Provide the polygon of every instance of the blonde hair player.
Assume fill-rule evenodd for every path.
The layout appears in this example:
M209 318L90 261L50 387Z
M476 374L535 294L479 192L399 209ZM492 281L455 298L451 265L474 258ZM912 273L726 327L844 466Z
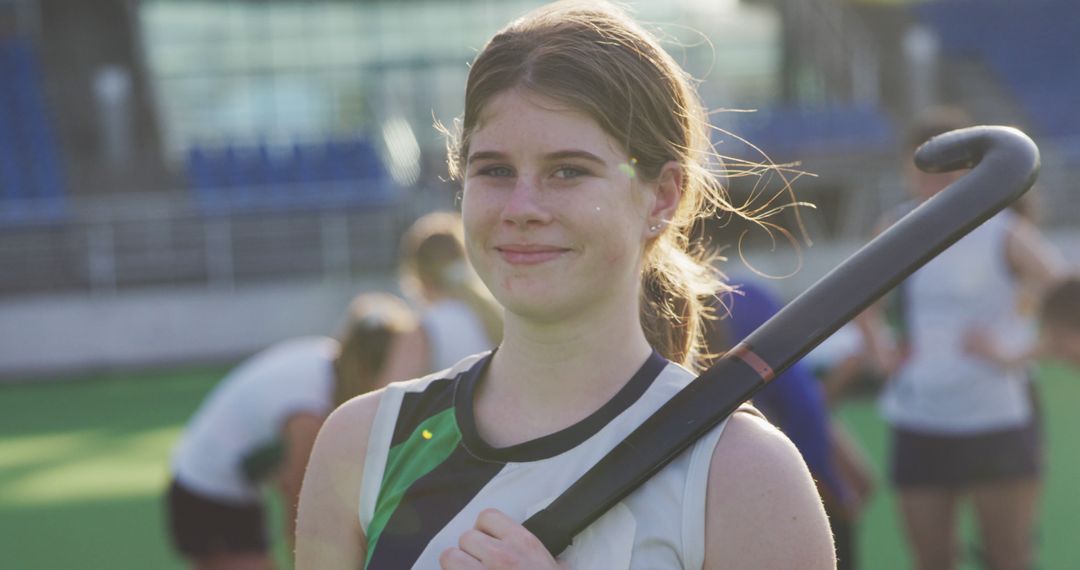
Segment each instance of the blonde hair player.
M410 333L397 338L389 353L388 362L380 378L380 386L395 380L405 380L450 367L466 356L488 350L497 345L502 336L502 310L475 274L466 257L461 216L451 212L432 212L416 220L402 238L400 268L402 289L420 308L420 326Z
M795 448L781 433L753 413L737 412L579 534L557 561L520 522L546 505L692 378L701 334L702 301L721 286L704 253L691 246L690 229L695 219L728 207L723 189L711 172L706 116L687 75L651 36L619 10L607 4L559 3L545 6L508 25L488 42L470 67L463 120L450 157L452 172L463 181L462 213L469 259L505 311L503 342L494 351L466 359L450 369L352 400L334 412L320 433L301 494L296 567L325 569L666 568L834 568L835 559L828 523L810 474Z

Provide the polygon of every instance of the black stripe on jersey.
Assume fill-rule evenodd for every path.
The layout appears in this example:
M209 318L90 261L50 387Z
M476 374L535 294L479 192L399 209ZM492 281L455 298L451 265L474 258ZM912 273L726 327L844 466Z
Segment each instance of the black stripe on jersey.
M378 539L367 570L399 570L411 568L431 540L504 468L505 464L482 461L474 458L460 444L444 462L410 486L399 505L390 518Z
M408 392L404 394L400 407L397 421L391 443L391 448L408 439L422 422L435 415L453 406L454 386L461 378L480 374L492 356L488 355L479 360L467 370L451 378L433 380L422 392Z
M577 446L595 434L639 399L669 362L654 350L636 373L613 398L589 416L577 423L554 433L515 445L502 448L491 447L482 439L477 431L473 406L475 389L481 374L472 372L462 376L455 389L454 405L458 424L462 434L462 444L480 459L498 462L521 462L536 461L556 456Z

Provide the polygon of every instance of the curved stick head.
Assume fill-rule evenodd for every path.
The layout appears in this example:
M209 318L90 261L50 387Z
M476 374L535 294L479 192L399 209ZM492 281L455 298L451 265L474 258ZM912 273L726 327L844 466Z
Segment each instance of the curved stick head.
M973 168L974 172L965 177L967 187L988 186L1010 192L1009 199L1014 199L1027 190L1034 182L1040 167L1039 149L1027 135L1015 128L1002 126L977 126L952 131L933 137L916 150L914 158L916 166L924 171L934 173ZM984 184L993 180L994 184Z
M945 172L973 167L982 161L986 154L993 149L1007 150L1010 166L1017 168L1038 168L1039 154L1036 145L1026 134L1015 128L1003 126L976 126L951 131L935 136L923 144L916 150L914 159L917 166L927 172Z

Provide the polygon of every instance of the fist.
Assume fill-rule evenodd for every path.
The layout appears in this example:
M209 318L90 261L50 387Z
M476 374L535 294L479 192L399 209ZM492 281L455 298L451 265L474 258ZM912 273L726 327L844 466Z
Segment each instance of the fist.
M564 566L555 560L536 536L531 533L522 525L500 511L493 509L486 509L480 513L473 528L463 534L459 540L458 547L446 549L439 558L442 570L508 570L527 569L534 570L553 569L566 570Z

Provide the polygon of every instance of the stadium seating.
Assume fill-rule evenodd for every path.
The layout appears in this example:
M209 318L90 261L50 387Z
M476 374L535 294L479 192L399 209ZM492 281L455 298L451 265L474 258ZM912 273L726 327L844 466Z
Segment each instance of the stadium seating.
M889 119L879 110L867 107L834 105L820 108L773 107L735 115L734 125L727 127L735 134L761 149L775 161L797 160L808 156L829 154L850 155L891 152L896 139L895 130ZM763 158L748 146L721 132L714 134L715 142L724 142L717 148L721 153L757 161Z
M0 140L0 226L56 222L65 218L67 209L61 162L42 88L39 65L29 42L16 38L0 39Z
M290 147L272 147L268 145L211 147L198 145L189 150L187 160L188 181L198 207L206 214L228 214L305 209L325 209L345 207L378 207L392 204L396 195L395 188L371 143L362 139L329 141L319 144L294 144Z
M1034 135L1061 139L1080 138L1080 114L1077 110L1077 103L1080 99L1080 3L1070 0L1033 0L1019 4L1010 0L943 0L919 4L916 9L922 20L937 32L946 56L983 61L1011 92L1030 120Z

